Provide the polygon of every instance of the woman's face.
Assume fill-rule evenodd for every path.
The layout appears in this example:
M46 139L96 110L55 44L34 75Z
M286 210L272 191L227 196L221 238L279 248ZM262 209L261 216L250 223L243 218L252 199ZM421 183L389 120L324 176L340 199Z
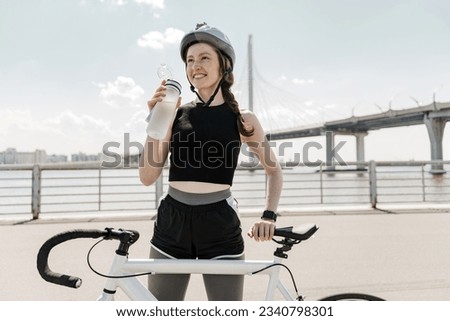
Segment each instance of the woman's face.
M186 70L187 76L192 85L200 91L210 90L214 92L221 78L219 58L215 48L205 43L198 43L189 47L187 51L186 62Z

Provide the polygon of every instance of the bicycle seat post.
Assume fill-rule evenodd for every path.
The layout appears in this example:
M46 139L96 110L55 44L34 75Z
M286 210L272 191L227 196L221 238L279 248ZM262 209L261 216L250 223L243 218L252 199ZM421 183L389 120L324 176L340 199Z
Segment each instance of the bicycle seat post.
M285 238L281 241L273 240L277 243L282 245L282 246L277 248L274 253L274 257L275 256L285 259L289 257L288 256L286 253L292 249L293 245L300 243L300 241L298 240L294 240L287 238Z

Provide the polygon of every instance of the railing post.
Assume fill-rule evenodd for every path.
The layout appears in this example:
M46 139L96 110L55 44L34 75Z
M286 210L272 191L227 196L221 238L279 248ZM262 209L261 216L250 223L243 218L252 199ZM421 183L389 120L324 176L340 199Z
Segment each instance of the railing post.
M334 159L335 155L334 154L334 133L330 131L328 131L324 134L326 134L326 166L327 170L330 170L334 171L335 170Z
M320 170L319 168L320 178L320 204L323 204L323 164L320 164Z
M163 195L163 176L164 168L161 172L160 176L158 178L155 183L155 208L157 208L159 204L159 201Z
M421 168L422 184L422 199L424 203L426 200L426 193L425 176L425 169L424 171L425 164L422 164Z
M98 211L101 211L102 195L102 168L100 164L98 175Z
M40 212L41 208L41 170L38 164L33 165L32 174L32 200L31 207L33 219L38 219L39 217Z
M369 163L369 171L370 195L370 200L372 208L376 208L377 204L377 180L376 169L376 165L375 161L371 160Z

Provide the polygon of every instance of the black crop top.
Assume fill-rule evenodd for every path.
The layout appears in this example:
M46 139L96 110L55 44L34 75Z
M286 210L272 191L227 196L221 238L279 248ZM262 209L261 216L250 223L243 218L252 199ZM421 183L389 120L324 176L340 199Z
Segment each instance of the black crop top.
M237 125L237 117L226 103L221 105L210 107L203 107L192 103L179 107L173 125L170 146L170 158L169 181L196 181L232 185L234 173L237 165L241 144L240 136Z

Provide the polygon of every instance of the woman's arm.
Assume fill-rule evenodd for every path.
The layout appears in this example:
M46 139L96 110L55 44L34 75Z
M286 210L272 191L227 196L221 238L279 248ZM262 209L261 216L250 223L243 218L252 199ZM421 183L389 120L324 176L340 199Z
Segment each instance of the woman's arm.
M267 176L267 187L266 204L265 209L271 211L276 212L279 202L281 194L283 182L283 176L281 167L275 155L268 142L263 129L255 114L249 111L242 112L246 125L253 127L254 131L253 135L249 137L242 136L242 141L246 143L249 147L250 151L256 155L264 169ZM261 219L260 221L256 222L250 230L248 235L256 240L270 240L272 239L275 226L275 221L268 219Z
M157 180L161 173L164 167L168 154L169 146L169 142L166 137L164 140L156 140L148 136L147 136L142 153L140 156L139 171L140 180L143 184L147 186L153 184Z

